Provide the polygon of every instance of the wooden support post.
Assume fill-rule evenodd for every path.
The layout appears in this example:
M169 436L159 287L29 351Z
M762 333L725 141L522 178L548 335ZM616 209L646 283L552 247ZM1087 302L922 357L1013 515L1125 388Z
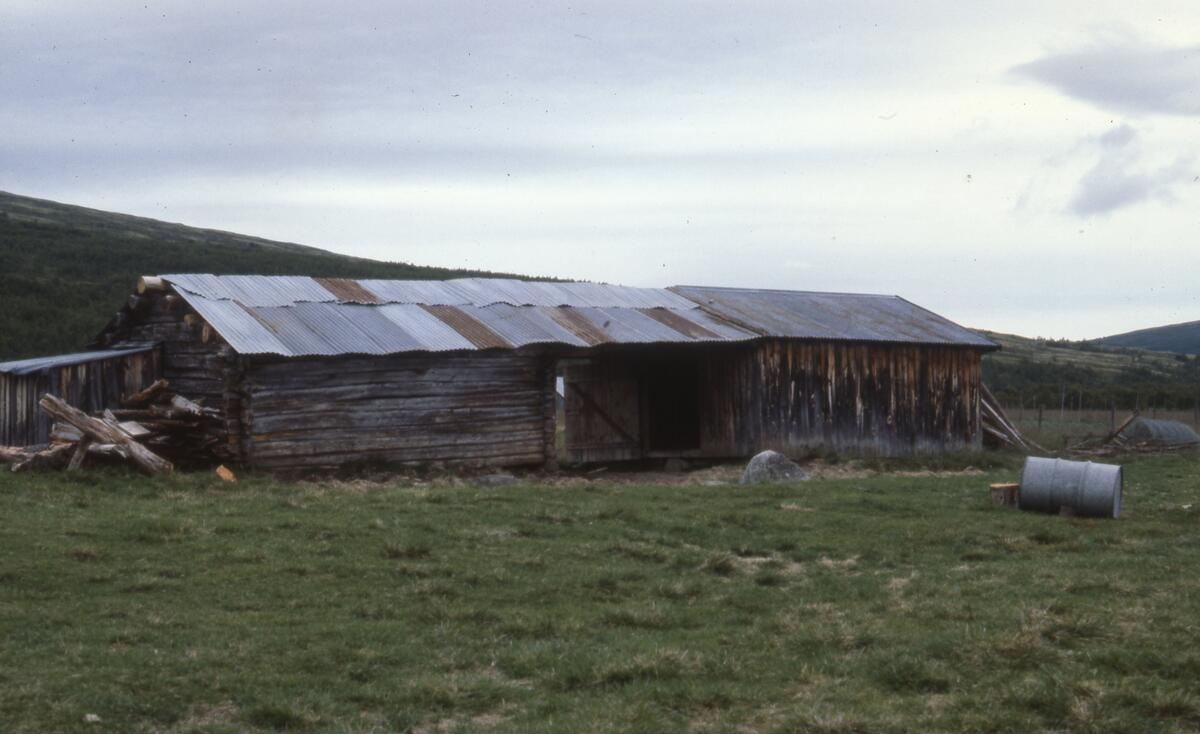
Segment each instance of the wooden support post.
M1043 407L1040 402L1037 407L1037 421L1039 432L1042 428L1043 422Z

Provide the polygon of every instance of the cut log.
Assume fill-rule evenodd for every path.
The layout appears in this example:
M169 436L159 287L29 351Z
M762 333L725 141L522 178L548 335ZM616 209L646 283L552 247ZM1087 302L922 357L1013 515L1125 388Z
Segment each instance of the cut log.
M179 395L173 395L169 402L171 408L181 413L198 417L205 415L205 410L196 403Z
M52 395L46 394L39 403L45 412L55 419L75 426L86 436L99 443L115 444L124 448L128 453L129 459L141 470L152 475L170 473L174 468L172 464L132 439L118 427L103 420L91 417Z
M103 444L91 443L88 448L88 455L97 456L108 458L114 458L124 460L128 460L128 452L122 447L115 444Z
M77 444L73 455L67 468L67 471L76 471L81 468L85 457L87 456L89 447L92 443L91 439L85 438Z
M144 294L148 292L157 292L166 290L166 283L162 278L154 276L142 276L139 280L137 286L137 294Z
M121 404L126 408L139 408L149 404L165 392L169 386L168 380L163 379L159 379L144 389L131 395L121 398Z
M37 471L60 467L69 460L68 458L75 449L74 444L57 444L33 454L26 459L12 466L12 472Z
M17 463L25 460L29 458L31 454L21 447L14 447L0 446L0 462L5 463Z

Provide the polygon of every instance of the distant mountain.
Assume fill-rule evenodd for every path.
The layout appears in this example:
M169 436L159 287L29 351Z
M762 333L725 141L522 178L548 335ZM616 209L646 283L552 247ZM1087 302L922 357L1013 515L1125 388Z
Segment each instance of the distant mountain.
M294 275L412 279L436 279L495 274L371 260L340 255L317 248L58 203L0 192L0 361L77 350L84 346L98 333L133 288L139 275L188 272Z
M1128 347L1182 354L1200 354L1200 321L1187 322L1138 330L1097 339L1094 343L1114 347Z

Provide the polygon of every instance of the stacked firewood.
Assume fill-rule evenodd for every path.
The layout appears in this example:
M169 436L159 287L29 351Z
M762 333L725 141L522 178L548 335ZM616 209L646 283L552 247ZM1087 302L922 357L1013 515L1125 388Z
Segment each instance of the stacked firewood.
M73 471L89 463L120 461L129 463L148 474L171 473L176 463L201 464L224 458L225 445L220 438L222 424L219 412L170 391L167 381L160 380L140 392L124 397L119 408L88 415L55 396L46 394L39 403L42 409L55 420L48 446L14 448L0 447L0 462L11 463L13 471L65 468Z

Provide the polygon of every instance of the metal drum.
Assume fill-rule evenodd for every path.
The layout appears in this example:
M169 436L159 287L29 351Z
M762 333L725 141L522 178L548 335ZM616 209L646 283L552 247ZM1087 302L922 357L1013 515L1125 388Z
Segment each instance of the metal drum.
M1118 518L1123 485L1122 466L1044 458L1028 457L1022 471L1019 504L1020 509L1056 513L1065 507L1079 516Z

